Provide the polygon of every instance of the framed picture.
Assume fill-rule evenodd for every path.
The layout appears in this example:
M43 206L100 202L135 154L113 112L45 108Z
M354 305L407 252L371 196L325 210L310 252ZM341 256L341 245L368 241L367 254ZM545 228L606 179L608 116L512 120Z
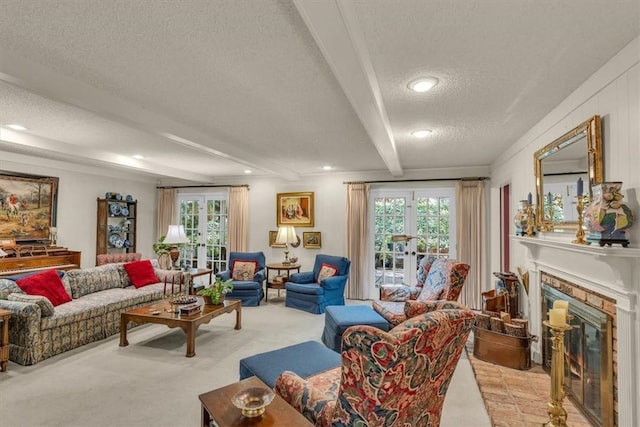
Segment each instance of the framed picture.
M321 232L303 232L303 244L304 248L318 249L321 248Z
M272 247L279 248L283 248L286 246L283 244L276 244L277 231L269 231L269 246Z
M13 239L18 243L33 242L49 239L49 228L56 225L56 218L58 178L24 175L18 175L0 171L0 239Z
M287 225L298 227L314 227L314 192L300 192L298 193L278 193L276 203L277 210L276 215L278 226Z

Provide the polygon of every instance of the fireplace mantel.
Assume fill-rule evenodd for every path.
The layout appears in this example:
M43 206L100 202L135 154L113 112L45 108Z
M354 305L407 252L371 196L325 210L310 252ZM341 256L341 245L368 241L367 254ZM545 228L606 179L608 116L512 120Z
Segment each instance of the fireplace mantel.
M536 237L511 236L512 241L519 244L526 249L525 260L526 268L529 272L529 291L523 306L529 318L531 334L542 336L541 290L540 275L545 272L575 284L583 288L608 297L616 302L616 312L617 336L616 340L618 364L617 389L625 392L618 394L618 427L640 425L640 369L637 362L637 357L640 353L640 340L637 332L640 328L640 249L636 246L625 248L618 245L601 247L597 245L579 245L545 234ZM539 343L532 343L532 358L537 364L541 362L541 348Z
M636 270L640 269L640 248L616 246L580 245L564 241L542 238L532 237L510 236L513 240L527 247L531 259L535 261L548 264L551 259L561 254L568 258L567 261L576 260L576 263L570 263L578 276L597 277L604 275L609 277L613 287L626 292L639 292L639 283L633 283ZM596 264L589 264L588 259L595 260ZM603 266L607 266L606 271L602 271ZM591 271L595 266L597 271ZM541 253L546 248L545 254Z

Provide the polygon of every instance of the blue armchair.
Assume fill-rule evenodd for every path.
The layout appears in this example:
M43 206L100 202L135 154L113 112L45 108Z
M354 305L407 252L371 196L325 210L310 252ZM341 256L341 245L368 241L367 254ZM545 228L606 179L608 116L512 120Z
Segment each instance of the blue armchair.
M224 280L235 277L233 282L234 289L230 292L226 294L226 297L234 299L240 299L243 306L259 306L260 302L264 295L263 286L265 279L265 256L263 252L230 252L227 270L217 273L216 276ZM255 261L255 268L251 268L254 263ZM251 275L252 269L254 273Z
M319 254L316 257L313 271L292 274L285 285L286 293L285 306L294 308L317 314L324 313L326 307L330 305L345 305L344 291L350 268L350 260L344 257Z

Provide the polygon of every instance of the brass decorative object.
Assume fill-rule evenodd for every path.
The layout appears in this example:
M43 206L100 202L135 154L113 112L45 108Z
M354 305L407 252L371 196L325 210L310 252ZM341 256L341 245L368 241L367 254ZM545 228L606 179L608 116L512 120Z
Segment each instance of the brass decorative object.
M549 328L552 334L552 349L551 372L551 383L550 400L547 405L547 412L550 420L547 423L541 424L545 427L566 427L567 413L563 406L563 400L565 395L564 388L564 332L573 328L569 325L553 325L548 321L543 321L543 325Z
M526 214L527 218L526 223L526 236L531 237L535 235L534 224L535 226L535 218L533 206L531 204L527 204L526 209Z
M583 217L584 203L586 196L576 196L577 203L576 207L578 215L578 225L576 235L576 239L571 242L575 244L586 245L591 244L585 240L585 232L583 228Z

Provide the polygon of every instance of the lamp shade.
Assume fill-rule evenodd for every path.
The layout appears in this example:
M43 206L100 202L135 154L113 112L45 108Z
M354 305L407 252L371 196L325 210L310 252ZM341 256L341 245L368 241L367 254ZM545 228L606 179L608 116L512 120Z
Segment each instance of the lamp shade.
M286 244L297 243L298 239L295 230L294 226L280 226L277 234L275 244Z
M184 226L182 225L169 225L167 233L163 243L170 244L179 244L188 243L189 240L185 233Z
M7 256L8 254L0 248L0 258Z

